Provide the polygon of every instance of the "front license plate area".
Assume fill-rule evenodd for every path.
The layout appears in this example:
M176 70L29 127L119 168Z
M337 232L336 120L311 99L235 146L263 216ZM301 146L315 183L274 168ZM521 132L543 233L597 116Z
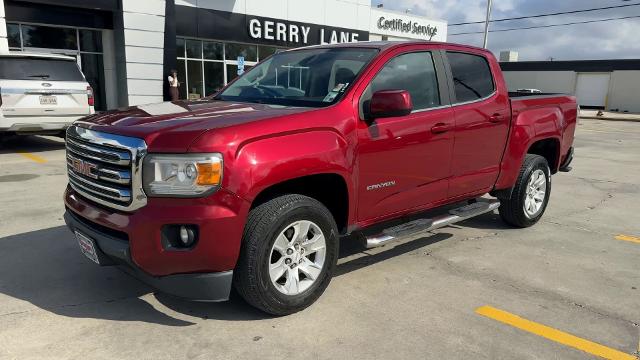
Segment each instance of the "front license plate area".
M96 249L95 241L77 231L76 230L75 236L82 252L85 256L97 264L101 264L100 263Z
M43 105L57 105L57 96L43 95L39 97L40 104Z

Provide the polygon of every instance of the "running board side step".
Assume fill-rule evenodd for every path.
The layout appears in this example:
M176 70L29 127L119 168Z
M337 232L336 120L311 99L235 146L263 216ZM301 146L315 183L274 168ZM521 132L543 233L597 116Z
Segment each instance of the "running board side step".
M381 246L387 244L405 237L411 236L419 233L431 231L440 228L483 214L496 210L501 205L499 200L482 201L481 200L462 207L450 210L448 214L433 218L424 218L401 224L384 230L377 235L365 237L366 241L366 247L369 249Z

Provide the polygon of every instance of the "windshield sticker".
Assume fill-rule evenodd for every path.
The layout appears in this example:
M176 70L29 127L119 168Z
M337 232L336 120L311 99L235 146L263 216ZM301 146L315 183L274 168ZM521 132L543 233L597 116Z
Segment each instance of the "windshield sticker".
M333 88L331 92L329 92L323 100L323 102L333 102L337 96L345 91L349 84L349 83L342 83L338 84Z

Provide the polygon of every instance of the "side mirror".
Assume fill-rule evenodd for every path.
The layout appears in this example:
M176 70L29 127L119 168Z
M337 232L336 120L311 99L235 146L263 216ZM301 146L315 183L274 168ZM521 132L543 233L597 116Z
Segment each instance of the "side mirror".
M370 109L369 113L372 119L379 118L403 116L410 114L413 110L413 106L410 93L405 90L382 90L374 93L370 101Z

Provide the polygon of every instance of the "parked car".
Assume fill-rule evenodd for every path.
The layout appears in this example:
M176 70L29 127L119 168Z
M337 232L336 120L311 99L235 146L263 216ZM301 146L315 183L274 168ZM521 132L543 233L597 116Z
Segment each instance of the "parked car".
M284 316L311 305L326 289L336 268L339 238L362 239L371 248L498 209L503 220L517 228L532 226L543 216L551 193L551 175L571 168L577 104L575 97L559 95L510 98L498 63L490 52L475 47L431 42L366 42L319 46L281 52L265 60L212 97L198 101L155 104L86 117L67 130L67 145L69 184L64 197L66 208L65 219L85 255L100 265L118 265L161 291L185 298L208 301L226 301L233 286L252 305L268 313ZM436 209L444 214L427 217L423 211Z
M93 91L87 82L76 61L73 57L49 54L43 54L16 52L0 54L0 137L9 134L27 134L64 135L64 131L71 123L83 117L94 113L94 102Z

